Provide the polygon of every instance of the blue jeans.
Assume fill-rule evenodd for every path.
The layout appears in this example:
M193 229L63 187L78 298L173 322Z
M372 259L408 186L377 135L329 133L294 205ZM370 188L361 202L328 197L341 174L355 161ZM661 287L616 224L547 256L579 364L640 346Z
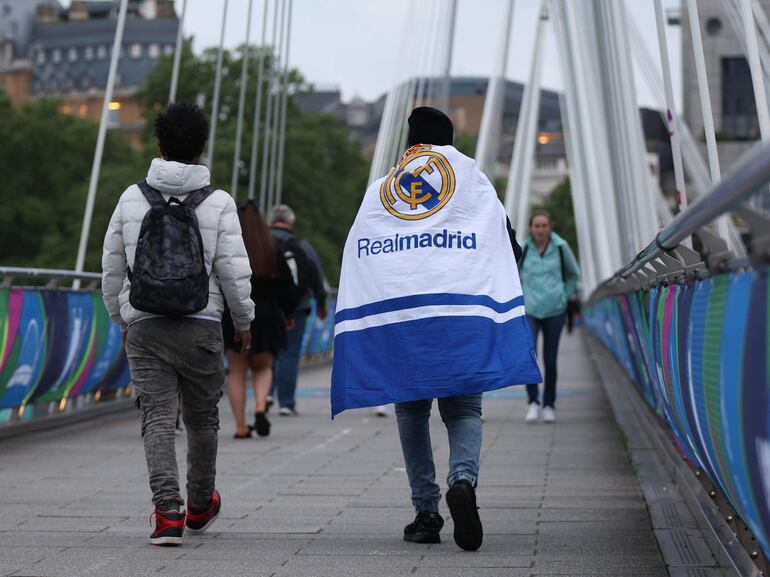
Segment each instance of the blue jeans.
M544 338L543 349L543 356L545 371L543 405L553 408L555 407L557 371L557 358L559 342L566 317L566 312L558 315L541 319L527 315L535 347L537 347L538 334L542 328ZM527 384L528 403L539 402L538 384Z
M429 426L429 420L433 399L396 404L396 415L404 460L412 495L412 502L417 512L438 512L438 506L441 496L440 489L435 480L435 470ZM475 487L478 475L482 432L481 409L481 394L438 399L439 412L448 432L450 450L448 482L449 486L461 479L465 479Z
M298 375L298 369L304 333L308 314L303 310L297 310L294 316L294 326L287 334L288 343L286 348L278 352L274 365L274 386L277 391L279 406L291 409L295 409L295 397Z

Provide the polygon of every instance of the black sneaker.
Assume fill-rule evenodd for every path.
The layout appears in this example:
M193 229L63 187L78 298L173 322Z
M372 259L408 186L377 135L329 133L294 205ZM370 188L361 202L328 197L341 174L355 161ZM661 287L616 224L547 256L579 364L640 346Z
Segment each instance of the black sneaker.
M150 543L154 545L165 546L176 546L181 545L185 524L185 512L167 511L156 509L151 516L151 522L154 517L155 523L155 527L150 537Z
M256 412L255 415L255 423L254 428L256 431L258 436L269 436L270 432L271 424L264 412Z
M446 493L446 499L454 524L454 539L457 545L464 550L475 551L481 546L483 539L483 530L476 504L475 492L472 486L467 480L462 479L455 482Z
M187 511L186 526L189 531L194 534L199 534L205 532L214 522L218 518L221 508L221 496L216 488L209 502L205 507L195 507L189 501L187 505Z
M403 540L416 543L439 543L441 542L439 533L443 526L444 522L443 518L438 513L426 512L421 512L416 515L415 520L404 528L404 533Z

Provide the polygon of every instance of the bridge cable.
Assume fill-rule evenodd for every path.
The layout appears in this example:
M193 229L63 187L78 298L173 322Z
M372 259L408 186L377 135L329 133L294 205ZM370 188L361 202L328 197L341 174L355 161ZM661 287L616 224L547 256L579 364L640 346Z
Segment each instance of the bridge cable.
M213 175L214 154L216 134L219 112L219 104L222 76L222 67L228 6L229 0L224 0L223 12L219 47L218 51L215 76L215 80L211 119L210 120L210 130L207 157L207 163L210 171Z
M183 5L181 14L178 21L178 26L172 71L172 77L169 91L168 104L173 104L176 100L178 81L180 70L181 58L183 47L183 36L184 24L188 2L188 0L183 0Z
M267 49L266 44L266 40L269 0L264 0L261 38L259 48L259 59L254 110L254 117L252 131L251 158L250 156L249 172L248 198L253 200L255 197L256 175L256 168L259 140L259 131L262 102L264 65L265 55Z
M253 0L248 0L246 35L245 41L242 52L242 64L236 130L232 168L231 183L231 194L233 199L237 199L241 159L241 145L246 94L248 83L248 71L250 51L251 27Z
M95 200L107 130L109 122L109 107L113 95L126 20L128 0L121 0L112 51L107 83L105 90L95 151L92 167L76 262L75 270L78 274L83 272L93 214ZM76 279L72 285L74 289L80 289L80 280Z

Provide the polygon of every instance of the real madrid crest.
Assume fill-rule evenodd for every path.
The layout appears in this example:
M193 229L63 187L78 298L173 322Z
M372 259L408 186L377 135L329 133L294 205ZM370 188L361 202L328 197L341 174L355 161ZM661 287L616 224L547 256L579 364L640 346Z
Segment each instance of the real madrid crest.
M380 193L383 205L392 215L405 220L420 220L433 215L446 205L455 191L455 176L449 161L441 154L431 150L430 145L410 148L382 184Z

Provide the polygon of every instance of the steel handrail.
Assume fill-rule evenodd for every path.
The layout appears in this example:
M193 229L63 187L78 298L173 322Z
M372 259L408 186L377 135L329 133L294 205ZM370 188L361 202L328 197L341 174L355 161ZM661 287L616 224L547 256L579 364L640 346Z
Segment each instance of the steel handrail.
M687 209L675 217L673 221L658 233L654 241L641 251L628 263L598 287L597 292L613 281L626 279L649 263L667 252L675 249L681 242L704 226L723 214L734 209L746 200L764 184L770 181L770 143L757 144L741 158L712 190Z
M63 280L101 281L102 275L98 273L79 272L61 269L26 268L22 267L0 267L0 277L52 279Z

